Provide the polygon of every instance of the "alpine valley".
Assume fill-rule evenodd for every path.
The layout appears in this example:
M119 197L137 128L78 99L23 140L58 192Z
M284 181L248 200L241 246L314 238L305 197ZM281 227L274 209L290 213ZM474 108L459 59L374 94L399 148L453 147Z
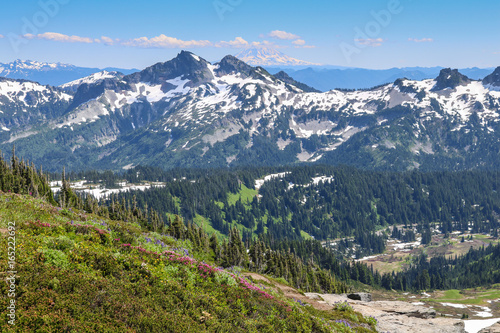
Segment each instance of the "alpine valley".
M165 168L186 167L269 166L305 163L344 164L379 170L444 170L489 169L500 162L500 67L481 81L472 80L453 69L442 69L438 77L421 81L398 79L393 83L364 90L333 90L322 93L293 79L283 72L272 75L260 67L253 67L232 56L226 56L220 62L213 64L190 52L182 51L173 59L128 75L105 71L55 88L24 80L0 78L0 149L9 153L15 145L16 154L48 169L58 170L61 165L73 170L93 168L120 170L140 165L149 165Z

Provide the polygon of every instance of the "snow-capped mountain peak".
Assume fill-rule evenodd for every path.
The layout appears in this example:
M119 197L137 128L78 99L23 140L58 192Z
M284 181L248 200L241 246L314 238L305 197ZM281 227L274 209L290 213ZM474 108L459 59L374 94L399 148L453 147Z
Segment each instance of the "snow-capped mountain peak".
M283 53L274 49L267 47L261 47L257 48L249 48L242 51L234 56L238 58L248 64L254 66L305 66L309 65L313 66L318 64L305 61L290 57Z
M66 94L59 88L41 87L7 79L0 87L0 127L8 128L1 133L8 142L16 142L16 147L40 141L59 150L62 143L76 155L80 154L97 165L113 164L119 167L146 162L157 165L182 166L186 163L225 165L243 163L306 162L370 164L375 167L409 169L422 165L430 169L438 161L445 163L482 163L500 163L500 156L488 147L498 147L500 140L500 89L494 87L500 80L500 67L483 81L471 80L456 70L443 69L438 77L421 81L402 79L367 90L336 90L320 93L294 80L283 72L272 75L260 67L254 67L233 56L226 56L218 63L212 64L192 53L183 51L171 60L155 64L139 72L119 77L109 72L100 72L75 83L80 85L74 95ZM35 131L40 131L41 138L23 139L30 135L38 135ZM95 148L99 153L91 156L86 153ZM47 162L51 151L44 146L40 149L47 152ZM477 151L477 159L468 156Z
M432 89L436 91L439 90L450 89L454 89L459 86L463 86L468 84L472 81L468 77L460 73L457 69L446 68L441 70L439 75L436 79L436 86Z
M59 87L67 91L77 92L78 87L82 84L95 84L107 79L117 78L121 78L125 75L119 72L113 71L110 72L105 70L100 72L94 73L86 77L66 83Z
M9 63L0 63L0 77L4 77L14 79L21 79L33 81L46 85L59 86L88 76L104 70L100 68L80 67L74 65L62 63L52 63L19 59ZM135 69L126 69L112 68L106 70L110 71L117 71L128 74L138 71Z
M69 64L55 63L40 62L36 61L18 59L10 63L0 63L0 73L4 76L9 73L21 70L48 70L58 68L62 68L75 67Z
M153 65L139 72L126 76L127 82L133 83L146 82L152 84L163 84L168 80L172 80L182 76L183 78L191 81L191 84L198 84L204 82L209 81L213 78L212 74L208 68L209 62L202 58L188 51L181 51L176 57L166 62L161 62Z

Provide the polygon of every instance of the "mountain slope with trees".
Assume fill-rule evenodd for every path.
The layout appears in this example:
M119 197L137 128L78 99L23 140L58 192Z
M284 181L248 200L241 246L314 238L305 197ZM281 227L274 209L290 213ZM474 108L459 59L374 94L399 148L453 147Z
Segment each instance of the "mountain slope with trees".
M233 228L227 241L222 244L202 231L176 217L169 225L157 225L154 211L147 211L125 204L112 207L99 206L90 197L84 200L76 196L70 188L64 174L61 193L54 198L43 173L14 157L10 164L1 159L0 233L14 237L15 253L0 258L1 265L16 271L12 284L3 284L0 305L5 308L15 300L15 317L2 316L0 326L4 332L33 331L59 331L78 330L108 332L119 330L126 332L197 332L238 330L248 332L292 331L303 332L328 332L342 330L349 326L357 332L375 332L376 321L356 314L350 309L336 308L332 311L321 311L284 297L267 286L250 282L235 265L259 270L274 269L266 272L275 277L286 278L294 284L311 291L344 292L348 286L336 279L332 273L313 264L306 264L292 254L269 249L257 242L248 256L238 231ZM1 243L7 248L8 237L1 237ZM267 266L262 260L261 250L266 253ZM231 269L218 268L218 263L222 265Z

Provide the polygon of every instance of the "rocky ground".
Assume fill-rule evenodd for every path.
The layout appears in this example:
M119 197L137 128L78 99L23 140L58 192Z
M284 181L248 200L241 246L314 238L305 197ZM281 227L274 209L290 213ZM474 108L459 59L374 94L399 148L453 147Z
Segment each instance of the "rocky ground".
M311 293L307 293L306 296L313 300L331 305L337 302L342 302L346 301L357 311L366 316L371 316L376 318L378 322L378 330L382 332L401 333L417 332L424 333L458 333L465 332L463 321L456 319L436 317L436 311L427 307L400 301L373 301L371 302L348 299L346 295L321 294Z
M463 320L444 317L433 309L427 306L414 304L402 301L371 301L371 295L362 293L351 295L341 295L327 294L308 293L304 294L313 302L326 306L332 306L338 302L343 302L347 301L355 310L366 316L371 316L377 319L378 323L378 330L382 332L401 333L419 332L420 333L443 333L468 332L491 333L500 333L500 323L490 322L495 319L481 320L473 320L467 321L467 326ZM481 329L473 328L483 326L487 321L491 326ZM359 299L354 300L348 297Z
M308 303L316 309L325 310L331 310L337 302L348 302L353 307L355 311L359 312L365 316L371 316L377 319L378 323L377 329L381 332L400 333L466 333L465 321L455 318L451 318L443 316L431 307L403 301L397 301L383 300L371 301L372 295L368 293L357 293L349 295L307 293L303 294L293 288L274 282L274 287L281 290L285 296ZM496 323L492 322L489 327L479 330L473 330L470 332L487 333L500 333L500 323ZM270 282L267 278L259 274L253 273L246 273L247 276L255 281L259 281Z
M493 325L480 331L479 333L500 333L500 323L497 323Z

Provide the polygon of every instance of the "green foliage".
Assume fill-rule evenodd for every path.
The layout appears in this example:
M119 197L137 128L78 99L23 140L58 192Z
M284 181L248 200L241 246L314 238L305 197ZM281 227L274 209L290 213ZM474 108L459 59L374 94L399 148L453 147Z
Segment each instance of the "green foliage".
M221 285L225 285L232 286L236 285L236 282L234 278L232 278L230 274L224 271L217 271L215 274L215 282Z
M67 255L63 252L59 250L47 249L43 249L42 252L44 256L44 260L47 264L60 268L67 268L69 265L69 261Z
M170 278L174 278L177 274L179 272L179 268L175 266L165 266L164 268L164 272L165 272L167 277Z
M56 250L65 251L72 249L75 245L75 242L67 236L62 235L50 240L48 246L48 247Z

